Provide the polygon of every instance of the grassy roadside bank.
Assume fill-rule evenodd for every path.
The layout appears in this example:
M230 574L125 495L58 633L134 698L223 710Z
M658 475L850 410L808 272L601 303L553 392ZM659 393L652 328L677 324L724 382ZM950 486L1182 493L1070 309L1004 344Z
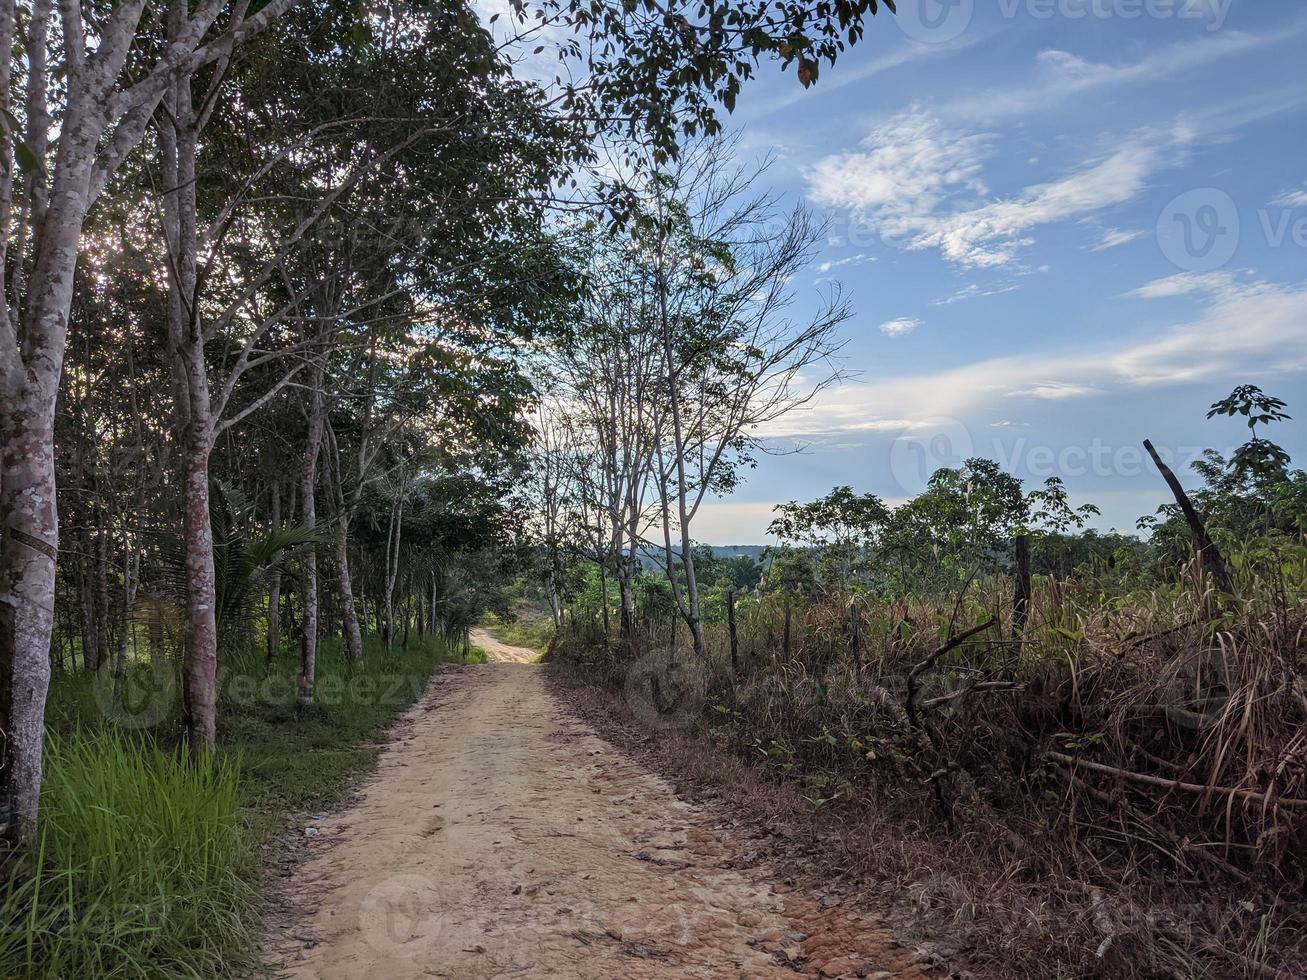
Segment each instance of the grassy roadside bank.
M360 662L348 663L335 642L325 642L319 656L316 704L305 711L295 706L295 661L287 655L268 665L259 650L229 656L220 676L219 744L212 758L193 761L182 750L177 680L172 665L137 664L116 703L110 680L58 679L52 697L58 709L49 743L39 848L30 858L10 863L0 899L0 978L203 978L255 972L267 856L276 853L288 813L329 808L377 761L389 725L420 696L437 665L452 658L441 643L430 638L389 654L371 637Z

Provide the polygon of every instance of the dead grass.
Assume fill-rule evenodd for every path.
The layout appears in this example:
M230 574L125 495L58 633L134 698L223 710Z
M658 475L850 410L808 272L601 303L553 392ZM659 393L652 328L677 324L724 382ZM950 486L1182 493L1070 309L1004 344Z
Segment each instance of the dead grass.
M614 695L590 692L591 718L703 792L736 802L742 818L770 837L789 865L871 902L900 931L926 933L981 974L1006 977L1307 977L1307 926L1302 905L1307 849L1307 692L1303 678L1305 599L1281 583L1261 582L1238 602L1223 601L1196 578L1180 586L1108 600L1084 587L1048 582L1037 591L1029 625L1018 639L1004 620L1005 584L981 585L964 604L923 598L860 607L862 647L853 651L848 603L841 599L794 611L790 656L782 653L783 615L778 602L757 598L739 608L741 670L733 677L724 631L710 629L707 712L692 728L670 734L632 731L630 717L617 723ZM623 660L577 638L563 645L561 671L602 688L623 675ZM941 654L946 639L990 618L996 623Z

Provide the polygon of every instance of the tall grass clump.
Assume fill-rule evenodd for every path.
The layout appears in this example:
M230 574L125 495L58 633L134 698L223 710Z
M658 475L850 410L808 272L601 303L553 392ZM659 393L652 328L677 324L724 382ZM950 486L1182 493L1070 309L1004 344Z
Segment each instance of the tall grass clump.
M238 808L239 759L192 758L181 750L164 749L136 736L109 729L49 738L37 848L24 862L9 868L10 879L0 907L0 976L8 978L195 978L232 975L250 964L248 935L257 922L258 905L253 884L254 844L243 827Z

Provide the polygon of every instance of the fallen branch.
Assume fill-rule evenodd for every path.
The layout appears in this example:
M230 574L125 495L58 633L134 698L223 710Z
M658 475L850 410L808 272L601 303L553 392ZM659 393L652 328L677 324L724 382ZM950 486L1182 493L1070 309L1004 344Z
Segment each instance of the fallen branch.
M1184 782L1137 772L1073 757L1059 752L1048 751L1043 755L1047 759L1062 765L1085 768L1091 771L1120 777L1137 783L1201 794L1213 793L1263 804L1278 805L1294 809L1307 809L1307 800L1283 797L1271 798L1269 788L1265 793L1242 789Z
M955 635L934 652L919 663L909 672L906 683L905 707L910 722L914 728L919 727L916 708L917 681L921 674L929 669L945 655L958 647L968 639L986 630L995 624L996 620L992 619Z
M1005 693L1018 692L1025 689L1025 684L1017 682L1003 681L989 681L976 683L959 689L948 694L922 701L922 707L933 707L953 701L972 693Z

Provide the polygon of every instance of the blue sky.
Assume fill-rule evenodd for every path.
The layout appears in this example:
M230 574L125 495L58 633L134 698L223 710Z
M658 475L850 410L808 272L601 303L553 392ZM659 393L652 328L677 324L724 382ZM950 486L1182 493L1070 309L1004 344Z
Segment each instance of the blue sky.
M741 154L775 157L765 179L772 189L829 215L830 233L805 281L795 281L802 305L837 278L853 301L844 368L857 376L769 430L770 446L804 452L765 457L734 497L704 506L694 536L711 543L760 542L776 501L813 498L842 483L898 501L918 491L931 470L968 454L993 457L1031 483L1062 475L1076 503L1094 502L1104 511L1099 526L1127 529L1168 497L1139 443L1147 436L1184 471L1204 446L1226 449L1247 437L1235 421L1205 421L1206 408L1238 383L1256 383L1307 414L1307 84L1303 75L1307 12L1299 4L1252 0L900 0L900 17L877 16L860 44L808 91L770 64L743 94L730 124L741 128ZM1301 422L1271 432L1301 463L1307 451Z

